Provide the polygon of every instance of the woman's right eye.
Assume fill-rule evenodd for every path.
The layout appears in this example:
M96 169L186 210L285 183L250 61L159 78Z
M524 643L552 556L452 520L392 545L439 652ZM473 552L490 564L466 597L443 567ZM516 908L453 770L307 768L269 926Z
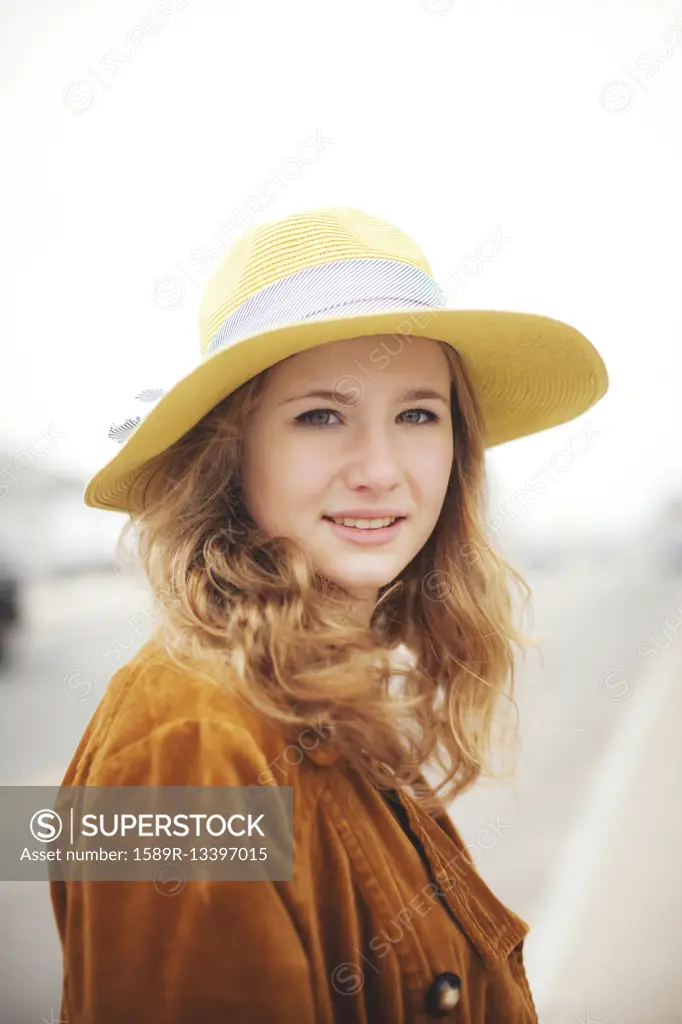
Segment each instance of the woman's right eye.
M324 422L312 422L309 417L322 416L330 414L333 416L339 416L334 410L328 409L315 409L297 416L295 421L297 424L304 425L308 425L316 427L324 427L331 424Z

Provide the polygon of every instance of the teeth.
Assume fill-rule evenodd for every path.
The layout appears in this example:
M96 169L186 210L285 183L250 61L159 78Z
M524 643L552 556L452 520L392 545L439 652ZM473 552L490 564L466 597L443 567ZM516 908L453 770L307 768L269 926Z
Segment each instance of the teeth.
M398 517L384 517L386 518L368 519L356 519L352 518L338 519L334 518L331 520L338 524L363 529L375 529L388 526L395 522Z

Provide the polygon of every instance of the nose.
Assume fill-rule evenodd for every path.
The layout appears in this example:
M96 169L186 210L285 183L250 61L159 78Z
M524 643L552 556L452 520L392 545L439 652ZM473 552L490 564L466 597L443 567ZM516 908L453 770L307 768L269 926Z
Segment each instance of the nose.
M346 468L346 484L353 489L365 488L377 491L389 491L401 482L403 475L403 457L405 453L401 451L400 440L395 432L383 425L376 425L358 432L354 438L348 456Z

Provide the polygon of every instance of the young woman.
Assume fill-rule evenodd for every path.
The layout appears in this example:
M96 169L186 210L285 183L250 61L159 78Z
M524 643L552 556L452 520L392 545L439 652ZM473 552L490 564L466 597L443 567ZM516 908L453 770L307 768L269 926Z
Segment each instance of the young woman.
M274 1024L406 1024L444 1018L460 1022L524 1024L537 1019L521 958L528 926L489 891L444 806L491 769L492 739L503 697L513 706L513 647L524 639L513 624L512 584L529 589L491 544L485 524L485 447L568 421L593 405L607 389L605 364L587 339L564 323L531 314L448 310L422 250L398 228L356 209L332 206L261 225L241 237L217 267L201 300L201 364L167 392L144 393L154 404L110 432L124 446L86 488L88 505L130 513L121 539L135 537L135 554L157 599L157 630L141 649L115 672L65 775L64 786L287 786L293 791L293 873L290 881L190 881L168 893L149 881L53 881L52 900L64 953L62 1017L71 1024ZM443 778L434 789L422 773L436 766Z

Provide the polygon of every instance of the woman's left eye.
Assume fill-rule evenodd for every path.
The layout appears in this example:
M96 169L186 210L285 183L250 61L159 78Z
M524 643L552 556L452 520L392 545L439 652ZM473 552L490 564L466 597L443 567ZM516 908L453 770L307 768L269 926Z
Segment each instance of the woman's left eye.
M423 409L411 409L413 410L408 410L402 415L407 415L411 413L422 414L430 418L425 422L438 422L439 418L437 414L429 410ZM421 421L422 423L425 421Z
M318 427L324 427L330 425L329 423L312 422L310 418L316 416L325 415L339 416L334 410L328 409L316 409L302 414L296 417L296 423L307 424ZM439 416L435 413L429 410L419 408L404 411L400 416L407 416L411 414L420 414L426 416L428 420L414 421L416 420L408 421L416 425L423 425L427 423L439 421Z

